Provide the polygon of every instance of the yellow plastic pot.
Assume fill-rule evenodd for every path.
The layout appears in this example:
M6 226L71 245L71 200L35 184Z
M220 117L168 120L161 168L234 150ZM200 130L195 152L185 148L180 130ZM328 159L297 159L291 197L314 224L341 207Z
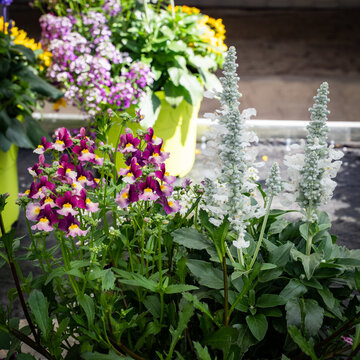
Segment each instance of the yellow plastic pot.
M161 106L159 115L154 125L154 134L164 140L164 148L166 152L170 152L170 158L165 161L167 171L171 174L182 177L186 175L191 170L195 160L197 119L201 101L193 106L184 100L175 108L171 107L166 101L164 92L155 92L161 101ZM114 125L109 134L109 142L115 146L120 130L119 126ZM116 164L118 168L125 167L121 154L118 152ZM132 129L135 133L140 126L139 124L129 124L128 127ZM131 116L134 111L133 110L128 111Z
M4 152L0 150L0 194L9 193L10 197L7 199L7 203L4 210L2 214L6 232L10 230L13 223L18 219L19 213L19 206L15 203L18 197L18 181L17 162L18 146L12 145L8 151Z

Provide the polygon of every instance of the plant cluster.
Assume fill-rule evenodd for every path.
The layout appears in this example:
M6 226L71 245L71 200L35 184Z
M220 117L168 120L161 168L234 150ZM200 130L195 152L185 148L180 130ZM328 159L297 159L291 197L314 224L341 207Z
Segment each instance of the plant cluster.
M52 53L52 62L46 72L47 78L65 92L64 98L92 116L106 108L121 111L127 109L132 105L137 104L147 87L153 83L153 77L148 66L138 62L133 62L127 53L121 53L111 41L112 32L107 23L114 14L114 10L107 10L110 4L105 3L102 12L95 9L80 13L71 13L64 16L56 16L52 14L43 15L40 19L40 23L42 30L41 44Z
M0 17L0 150L4 151L8 151L12 143L21 147L36 147L41 139L45 134L37 122L32 117L33 110L39 99L46 98L50 99L54 101L63 96L61 92L39 77L36 69L39 67L46 67L50 62L48 53L42 51L40 46L31 39L28 38L26 32L15 27L11 27L7 21Z
M167 173L164 162L168 155L162 149L162 140L156 137L150 127L147 131L138 130L136 135L120 128L116 146L106 144L112 119L104 116L97 119L97 140L104 159L96 156L93 143L83 129L74 137L64 128L58 130L54 142L43 141L36 151L40 161L28 170L34 179L29 191L18 200L26 213L31 240L26 257L42 269L39 276L21 274L15 251L20 245L11 232L2 236L2 257L11 267L17 291L9 293L10 307L0 312L0 333L3 345L13 353L23 341L48 359L197 359L201 360L274 359L358 359L360 348L360 307L358 293L360 289L360 252L336 245L336 237L330 234L331 223L327 214L319 210L320 204L330 199L332 190L327 185L336 174L340 154L326 144L327 84L322 84L315 99L304 154L294 156L301 159L296 169L291 157L287 159L291 181L282 181L278 164L272 165L264 190L259 183L250 141L257 139L245 131L247 119L254 111L239 111L235 48L230 48L224 64L223 90L212 95L220 98L221 108L216 115L219 119L217 150L221 168L216 177L193 187L187 179L182 186L174 186L174 177ZM301 206L299 221L289 222L285 216L290 210L273 210L272 199L283 191L284 184ZM11 304L17 293L29 326L19 329L17 320L11 318ZM115 166L116 156L123 156L127 166L117 171ZM120 121L124 129L130 116L123 114ZM51 164L47 159L48 153L56 158ZM51 243L49 234L55 235L55 242Z

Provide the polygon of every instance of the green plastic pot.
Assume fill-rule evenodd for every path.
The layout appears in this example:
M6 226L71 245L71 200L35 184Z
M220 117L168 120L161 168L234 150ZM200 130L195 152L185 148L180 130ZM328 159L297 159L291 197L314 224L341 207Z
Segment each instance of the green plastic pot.
M165 96L164 92L155 92L161 101L161 105L160 112L154 126L154 134L164 140L164 148L166 152L170 152L170 158L165 161L167 171L173 175L184 177L192 169L195 159L197 120L201 102L192 106L184 100L175 108L171 107L165 100ZM109 142L115 145L119 135L120 127L115 125L111 130L109 136ZM118 169L125 166L122 156L118 156L116 161ZM131 124L127 126L135 132L141 126L138 124ZM133 109L128 113L131 115L134 110Z
M4 210L2 214L6 232L10 230L13 223L18 219L19 213L19 206L15 203L18 197L18 181L17 162L18 146L12 145L8 151L4 152L0 150L0 194L9 193L9 198L7 199L7 203Z

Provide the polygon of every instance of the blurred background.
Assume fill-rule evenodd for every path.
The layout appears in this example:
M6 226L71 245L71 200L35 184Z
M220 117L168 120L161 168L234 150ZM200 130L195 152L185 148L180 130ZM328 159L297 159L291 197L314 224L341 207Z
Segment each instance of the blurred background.
M241 107L256 107L258 119L287 120L309 120L308 108L312 105L312 98L321 82L328 81L330 86L330 121L359 121L360 108L360 0L184 0L174 2L178 5L186 5L198 7L203 13L216 18L222 18L226 28L226 45L236 45L238 56L238 72L241 79L239 86L243 95ZM39 10L31 8L27 0L15 0L10 9L10 15L18 25L38 40L40 35L38 19L41 14ZM215 110L218 106L217 102L205 100L200 111L200 117L206 112ZM77 112L69 107L61 112Z

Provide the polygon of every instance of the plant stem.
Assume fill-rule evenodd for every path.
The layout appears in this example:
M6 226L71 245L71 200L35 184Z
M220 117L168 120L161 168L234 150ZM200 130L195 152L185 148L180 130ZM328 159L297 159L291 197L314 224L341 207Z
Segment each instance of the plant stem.
M228 280L227 271L226 258L227 257L223 256L222 261L223 278L224 286L224 326L226 326L228 325L230 316L228 314Z
M164 309L164 295L162 291L163 282L162 275L162 260L161 237L161 229L159 226L158 231L159 229L158 242L158 253L159 251L158 258L159 278L160 290L161 288L160 296L161 308L160 321L160 325L162 324Z
M309 222L307 222L307 231L306 248L306 255L310 255L311 251L312 243L312 235L310 233L310 227L311 223Z
M249 267L249 270L251 270L257 258L262 242L266 226L268 218L270 211L271 204L273 199L273 196L271 196L266 206L266 213L264 218L263 221L260 234L259 237L256 249Z
M12 256L7 246L4 246L8 259L11 271L15 284L16 288L20 301L25 317L33 334L35 339L36 339L36 343L39 343L38 333L37 335L35 328L28 311L22 291L20 283L18 277L15 265L13 261ZM0 227L2 236L5 235L5 229L1 213L0 214Z
M171 11L172 13L172 18L175 19L175 5L174 0L170 0Z

